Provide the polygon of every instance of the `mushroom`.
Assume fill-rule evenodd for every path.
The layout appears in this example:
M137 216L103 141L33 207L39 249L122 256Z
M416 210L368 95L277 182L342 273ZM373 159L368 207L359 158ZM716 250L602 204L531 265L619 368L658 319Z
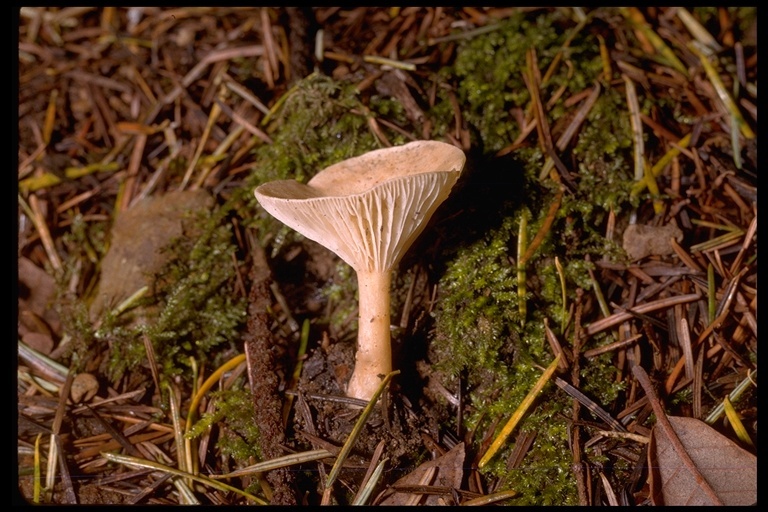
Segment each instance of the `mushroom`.
M357 273L359 299L358 334L355 367L346 391L348 396L368 401L380 385L382 377L392 371L390 336L390 296L391 272L412 243L423 230L436 209L449 195L461 172L466 158L463 151L450 144L433 141L416 141L404 145L376 150L339 162L319 172L306 185L290 179L265 183L255 189L255 196L264 209L288 226L332 251L352 267Z

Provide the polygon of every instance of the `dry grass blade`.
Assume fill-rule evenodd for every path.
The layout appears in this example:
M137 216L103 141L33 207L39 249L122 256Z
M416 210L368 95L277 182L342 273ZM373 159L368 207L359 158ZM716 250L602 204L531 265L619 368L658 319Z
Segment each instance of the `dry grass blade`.
M368 501L383 472L385 465L388 460L387 457L378 463L370 475L364 480L364 484L358 492L353 501L352 505L364 505L368 504Z
M744 392L752 386L756 386L756 377L757 371L754 372L750 372L747 377L736 386L727 397L731 401L737 401ZM724 401L714 408L712 410L705 420L706 423L713 424L720 419L725 409L725 404Z
M105 452L101 455L109 461L134 467L159 471L203 484L222 491L232 492L248 499L257 504L266 505L269 503L258 497L229 485L200 475L197 475L152 461L128 456Z
M216 479L225 479L259 473L290 466L334 457L335 454L327 450L321 449L319 450L314 450L302 453L292 454L262 462L221 475L212 475L211 478Z

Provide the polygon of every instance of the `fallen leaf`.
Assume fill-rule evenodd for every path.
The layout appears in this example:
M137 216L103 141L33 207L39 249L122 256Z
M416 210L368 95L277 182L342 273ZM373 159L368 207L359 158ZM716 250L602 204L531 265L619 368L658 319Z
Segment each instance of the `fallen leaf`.
M151 284L153 275L160 270L170 255L162 250L175 238L184 235L190 212L207 209L212 206L213 199L206 191L199 189L192 191L175 191L159 196L146 198L119 215L111 231L111 245L101 264L101 274L96 295L90 309L91 319L95 321L105 310L115 306L129 297L143 286Z
M89 373L79 373L74 379L71 387L70 394L73 403L77 403L86 402L93 398L97 392L99 387L99 383L95 376Z
M38 332L50 335L60 329L60 321L57 313L51 306L55 296L55 279L45 271L26 258L20 257L18 261L18 281L19 291L18 296L19 312L26 324L25 328L29 328L33 332Z
M662 226L654 226L635 224L628 225L624 232L623 237L623 247L631 260L634 261L653 255L667 255L675 253L669 239L674 239L679 242L683 237L683 232L673 223Z
M27 346L40 353L46 355L50 355L54 345L53 338L48 334L33 332L27 332L22 336L22 340Z
M756 456L747 451L705 423L695 418L668 416L669 421L686 451L700 473L725 506L752 505L757 502L757 465ZM650 473L651 499L655 505L679 506L684 505L714 505L712 499L703 491L696 474L684 465L668 438L659 427L652 430L650 447L648 453Z
M422 464L413 471L393 484L393 488L400 487L425 485L433 487L442 487L459 489L462 483L465 454L464 443L459 443L446 453L435 459ZM403 505L412 504L411 501L414 497L414 493L396 492L382 500L381 505ZM421 502L426 505L438 505L447 501L452 503L452 499L436 495L428 495ZM421 480L427 476L429 481L426 485ZM441 498L446 501L441 502Z

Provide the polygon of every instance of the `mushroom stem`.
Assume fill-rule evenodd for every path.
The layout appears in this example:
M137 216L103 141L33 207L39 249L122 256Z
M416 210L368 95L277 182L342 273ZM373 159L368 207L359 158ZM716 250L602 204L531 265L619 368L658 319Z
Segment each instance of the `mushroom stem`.
M392 371L392 363L390 339L390 295L391 273L389 269L384 271L357 271L359 303L358 336L355 367L347 389L347 395L368 401L381 384L382 378Z

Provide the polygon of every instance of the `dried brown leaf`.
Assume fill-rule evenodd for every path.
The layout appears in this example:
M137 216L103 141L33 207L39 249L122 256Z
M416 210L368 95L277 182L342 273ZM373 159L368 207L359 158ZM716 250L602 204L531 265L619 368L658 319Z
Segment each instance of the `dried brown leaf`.
M709 484L726 506L743 505L751 505L757 502L757 461L754 455L743 449L705 423L695 418L669 416L669 421L700 474ZM654 428L652 432L651 445L648 453L650 472L651 497L655 505L713 505L712 501L702 490L697 478L682 462L679 455L661 429Z
M422 478L429 472L437 470L432 476L428 485L436 487L444 487L459 489L463 478L463 471L465 455L464 443L459 443L443 455L431 461L426 462L407 475L403 477L393 484L393 487L402 487L423 485ZM405 505L411 500L413 493L396 492L382 501L380 505ZM431 495L426 497L425 504L430 505L441 504L437 496Z

